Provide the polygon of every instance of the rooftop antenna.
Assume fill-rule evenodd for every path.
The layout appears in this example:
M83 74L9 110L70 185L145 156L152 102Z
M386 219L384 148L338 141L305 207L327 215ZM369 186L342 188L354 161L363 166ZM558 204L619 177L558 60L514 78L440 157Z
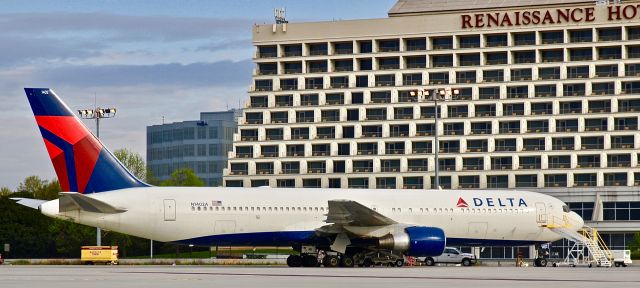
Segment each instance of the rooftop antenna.
M276 24L280 24L287 23L289 22L286 20L286 9L284 8L278 8L274 9L274 15Z

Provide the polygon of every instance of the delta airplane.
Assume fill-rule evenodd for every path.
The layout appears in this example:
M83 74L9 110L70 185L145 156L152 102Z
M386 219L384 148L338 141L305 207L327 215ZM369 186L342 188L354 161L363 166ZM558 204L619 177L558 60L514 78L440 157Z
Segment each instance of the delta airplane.
M354 258L370 252L383 250L393 254L420 257L440 255L446 246L484 246L531 245L551 242L563 238L549 227L559 223L576 232L585 224L579 215L570 211L565 203L548 195L525 191L455 190L329 189L190 187L153 187L134 177L51 90L46 88L24 88L63 191L58 199L50 201L16 198L18 203L38 210L47 216L158 241L210 246L290 246L302 253L286 259L289 266L317 266L317 251L325 251L324 266L353 266Z

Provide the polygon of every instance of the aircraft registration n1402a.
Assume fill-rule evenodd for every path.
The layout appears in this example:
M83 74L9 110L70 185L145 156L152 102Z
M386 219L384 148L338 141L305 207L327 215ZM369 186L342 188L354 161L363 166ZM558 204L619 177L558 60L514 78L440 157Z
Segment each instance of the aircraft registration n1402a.
M548 195L525 191L451 190L331 189L322 189L194 187L153 187L134 177L70 110L50 88L24 88L63 191L58 199L50 201L16 198L19 204L38 209L48 216L159 241L211 246L221 245L238 246L290 246L302 253L288 258L289 266L318 266L317 251L323 251L325 266L354 266L354 259L361 259L365 254L382 250L386 253L420 257L440 255L446 246L531 245L554 241L563 238L549 228L550 223L561 222L575 231L582 229L583 221L579 215L570 211L565 203Z

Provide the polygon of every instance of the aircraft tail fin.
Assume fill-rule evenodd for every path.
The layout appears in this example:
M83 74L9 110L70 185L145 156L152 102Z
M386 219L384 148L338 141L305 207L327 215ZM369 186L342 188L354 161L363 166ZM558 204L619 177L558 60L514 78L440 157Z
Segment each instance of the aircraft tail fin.
M102 192L126 188L150 186L137 178L122 165L114 155L100 142L71 110L60 100L53 90L46 88L25 88L26 94L53 165L63 191L76 192L85 194Z

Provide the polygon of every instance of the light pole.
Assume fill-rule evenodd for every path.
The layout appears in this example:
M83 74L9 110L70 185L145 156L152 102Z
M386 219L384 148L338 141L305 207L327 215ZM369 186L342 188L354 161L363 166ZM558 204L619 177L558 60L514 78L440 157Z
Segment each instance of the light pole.
M99 134L100 128L99 130L100 119L105 118L111 118L115 116L116 112L116 108L108 108L104 109L99 107L92 109L83 109L78 111L80 118L85 119L95 119L96 125L96 138L100 139L99 138ZM96 245L101 247L101 230L98 226L96 229Z
M415 91L409 91L411 96L417 97L418 103L421 100L434 101L435 117L434 125L435 127L434 137L435 147L435 174L434 185L436 189L440 189L439 168L439 141L438 137L439 131L439 106L438 101L446 101L451 100L452 96L457 95L460 93L459 89L453 89L449 87L439 89L435 88L430 91L427 89L419 89Z

